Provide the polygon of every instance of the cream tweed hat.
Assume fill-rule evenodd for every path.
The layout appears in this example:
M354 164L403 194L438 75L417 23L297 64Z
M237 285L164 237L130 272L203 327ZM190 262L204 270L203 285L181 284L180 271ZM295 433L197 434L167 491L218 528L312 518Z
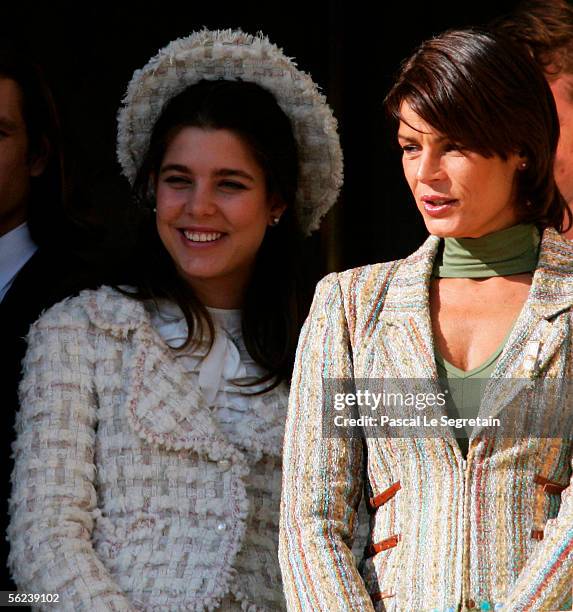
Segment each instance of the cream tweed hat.
M238 30L211 31L204 29L189 36L172 41L141 69L134 72L118 115L117 155L124 174L132 184L148 146L153 127L166 103L189 86L201 80L240 80L254 82L272 93L281 108L290 119L297 145L299 162L299 182L295 205L296 214L306 235L318 228L321 219L337 199L343 178L342 155L337 129L337 123L329 106L310 76L299 70L294 62L262 34L254 36Z

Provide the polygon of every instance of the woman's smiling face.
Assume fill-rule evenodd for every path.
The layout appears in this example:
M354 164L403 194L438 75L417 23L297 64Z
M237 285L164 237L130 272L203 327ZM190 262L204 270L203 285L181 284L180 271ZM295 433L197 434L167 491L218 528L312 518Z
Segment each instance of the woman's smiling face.
M506 160L496 155L487 157L463 148L438 132L411 109L407 102L402 102L400 113L403 119L399 124L398 140L403 153L403 165L405 176L429 232L442 237L475 238L515 225L518 221L516 202L516 174L526 161L516 153L510 154Z
M234 308L240 305L267 228L284 209L268 192L264 173L249 147L239 136L230 130L183 127L170 140L155 180L157 213L156 220L159 235L182 277L186 280L205 305L226 308Z

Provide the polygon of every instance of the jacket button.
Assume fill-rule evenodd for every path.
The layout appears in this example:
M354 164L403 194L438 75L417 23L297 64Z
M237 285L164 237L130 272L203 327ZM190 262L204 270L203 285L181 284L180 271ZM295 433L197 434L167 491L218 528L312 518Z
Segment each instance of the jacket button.
M472 599L468 599L466 602L466 607L469 609L474 609L475 607L475 601Z
M217 524L216 529L220 532L224 531L226 528L226 523L224 522L220 522L222 523Z
M218 461L218 467L223 471L230 469L231 463L229 460L225 459Z

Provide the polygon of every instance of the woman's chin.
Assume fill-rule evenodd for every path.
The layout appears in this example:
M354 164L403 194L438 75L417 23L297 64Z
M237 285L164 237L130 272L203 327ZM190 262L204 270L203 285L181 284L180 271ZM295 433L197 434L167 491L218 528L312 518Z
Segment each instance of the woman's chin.
M455 238L464 237L463 233L464 227L460 228L458 224L452 223L447 220L437 220L425 217L424 218L425 225L429 234L442 238L450 237Z

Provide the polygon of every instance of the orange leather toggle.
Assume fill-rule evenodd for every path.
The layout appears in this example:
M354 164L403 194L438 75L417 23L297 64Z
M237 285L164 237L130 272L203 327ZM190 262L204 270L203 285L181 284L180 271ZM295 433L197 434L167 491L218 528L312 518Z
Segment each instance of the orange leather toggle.
M397 491L401 489L400 481L397 481L388 488L369 500L371 509L374 510L378 508L386 503L396 495Z
M401 539L401 534L396 534L377 543L372 544L366 548L365 555L367 557L371 557L378 553L391 548L395 547Z
M381 592L372 593L371 598L373 602L381 601L383 599L392 597L396 596L394 595L396 594L389 591L385 591Z
M562 485L558 483L549 480L542 476L537 474L534 479L535 483L542 486L544 491L549 494L559 494L568 487L566 485Z
M539 541L543 539L544 537L544 531L542 530L532 530L531 533L531 538Z

